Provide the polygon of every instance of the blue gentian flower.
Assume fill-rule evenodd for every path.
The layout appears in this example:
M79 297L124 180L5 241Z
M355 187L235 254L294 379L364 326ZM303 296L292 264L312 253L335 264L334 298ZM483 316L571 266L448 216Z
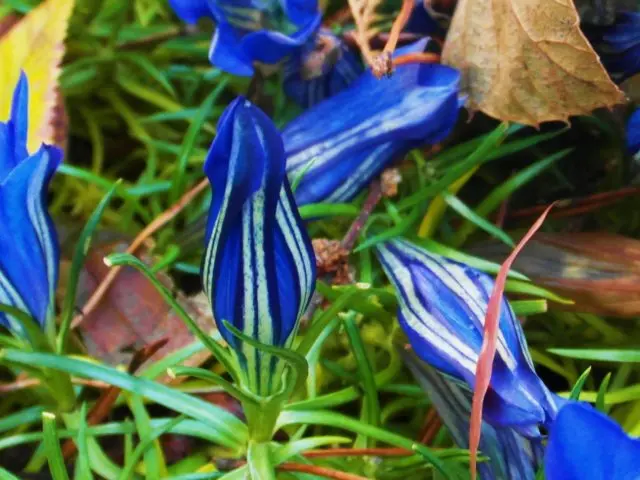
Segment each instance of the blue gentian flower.
M613 420L584 403L570 402L561 408L551 429L545 455L545 476L547 480L636 480L640 478L640 440L631 438Z
M453 378L464 382L470 387L474 387L477 363L482 343L485 314L494 283L491 277L466 265L430 253L404 240L393 240L376 246L377 254L388 277L395 288L400 304L398 318L416 354L426 362ZM509 427L528 437L539 436L539 425L547 425L553 420L557 408L555 399L535 372L522 329L507 301L502 301L499 336L489 391L485 399L484 418L495 427Z
M283 85L285 93L302 107L309 108L324 99L332 96L345 89L360 76L364 69L359 57L342 40L327 29L320 29L313 39L306 44L301 50L287 59L284 65L284 80Z
M368 70L348 88L307 110L284 128L283 136L287 157L287 171L290 179L301 179L295 194L299 205L317 202L344 202L350 200L390 163L417 146L439 142L449 134L457 120L459 109L458 91L459 73L450 67L437 64L410 64L397 67L391 78L378 79ZM399 49L398 53L423 49L428 40L423 40L407 49Z
M15 89L9 121L0 125L0 303L13 306L27 313L42 326L51 319L54 312L54 296L58 278L59 254L57 234L47 209L46 196L49 183L62 159L62 151L54 146L43 145L31 155L27 149L28 111L28 84L26 76L22 73ZM0 312L0 325L7 326L18 333L22 331L20 324L9 315Z
M614 81L620 82L640 72L640 12L623 12L618 15L613 25L604 27L585 27L585 32L601 59L605 67Z
M302 47L313 35L320 25L321 17L316 0L211 0L210 5L217 24L210 51L210 60L216 66L229 73L242 76L251 76L254 71L254 63L275 64Z
M203 262L202 278L204 289L210 300L215 320L222 335L237 353L248 372L248 381L256 393L270 392L271 364L252 347L241 342L231 334L222 322L227 321L245 334L264 344L280 347L288 346L307 307L315 285L315 259L311 243L297 210L285 172L285 158L282 140L274 124L264 113L244 98L237 98L225 111L219 121L217 134L205 161L204 170L210 181L213 192L206 232L206 250Z
M626 136L627 146L629 153L633 156L640 156L640 108L637 108L631 115L627 121L626 132Z
M481 431L479 450L483 456L488 457L488 461L477 464L480 480L533 480L542 458L542 448L540 440L527 439L509 427L495 427L483 420ZM443 374L421 360L412 352L401 351L402 356L418 383L428 396L432 404L458 447L468 449L469 445L469 431L473 393L467 385Z

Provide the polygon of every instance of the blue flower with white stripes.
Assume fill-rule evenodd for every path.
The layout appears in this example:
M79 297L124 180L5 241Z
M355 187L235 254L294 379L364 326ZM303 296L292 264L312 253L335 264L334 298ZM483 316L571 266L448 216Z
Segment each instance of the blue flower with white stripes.
M630 154L636 157L640 157L640 108L637 108L631 115L627 121L626 130L626 138L627 148Z
M479 450L489 461L478 463L478 472L481 480L534 480L539 466L542 461L542 447L540 439L527 439L509 427L495 427L483 420L481 431ZM402 357L418 383L427 395L458 447L468 449L469 431L472 401L472 390L465 384L447 376L419 359L413 352L401 351Z
M478 359L482 343L485 314L494 283L491 277L468 266L428 252L404 240L393 240L376 246L377 253L386 274L395 288L400 303L398 318L416 354L426 362L448 375L473 387ZM494 427L510 427L527 437L539 437L539 426L549 424L555 416L557 408L555 398L536 374L521 326L507 301L503 300L499 325L499 335L490 388L485 400L484 417Z
M43 327L54 319L54 297L58 278L59 250L56 230L49 215L46 203L48 185L62 158L62 151L54 146L42 145L34 154L27 151L28 109L28 80L22 72L15 88L9 122L0 124L0 303L14 307L27 313ZM20 323L10 315L0 313L0 323L19 333L23 331Z
M254 71L254 63L260 63L270 65L276 64L302 47L313 35L320 25L321 15L316 0L211 0L209 4L217 24L210 51L210 59L213 64L228 73L244 76L251 76Z
M285 62L283 70L284 76L283 87L286 94L302 107L308 108L327 98L332 96L345 89L360 76L364 69L358 55L340 38L327 29L320 29L313 39L306 44L300 51L288 58Z
M206 248L202 269L203 287L210 300L215 320L223 336L237 354L246 372L249 386L256 394L265 395L273 391L278 380L273 369L273 358L236 338L224 325L225 321L262 344L279 347L289 347L301 317L307 307L315 286L315 258L311 243L297 210L285 172L285 159L282 139L273 122L259 109L242 97L231 103L220 118L216 137L210 148L204 167L213 191L206 233Z
M551 429L544 460L546 480L636 480L640 478L640 440L629 437L620 426L607 416L586 404L578 402L570 402L561 408Z
M291 181L301 178L295 193L298 205L319 202L346 202L353 198L378 174L393 161L417 146L439 142L449 134L456 122L460 106L458 96L459 72L449 67L437 64L410 64L398 66L391 77L379 80L369 71L360 76L350 87L307 110L284 128L283 136L287 158L287 172ZM398 54L413 51L422 51L426 45L426 39L406 48L397 50Z
M585 27L585 32L600 57L602 62L614 81L620 82L640 72L640 12L621 12L613 25L601 27Z

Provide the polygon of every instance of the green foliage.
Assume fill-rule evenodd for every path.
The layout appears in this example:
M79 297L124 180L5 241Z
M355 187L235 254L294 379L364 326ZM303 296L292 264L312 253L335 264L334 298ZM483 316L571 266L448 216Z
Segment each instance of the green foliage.
M317 292L323 299L305 321L291 351L284 352L286 393L274 400L257 398L242 388L237 359L228 353L217 333L203 330L157 274L173 274L177 289L194 289L202 250L200 221L208 208L209 194L200 194L154 236L151 267L132 255L113 253L106 260L111 266L136 267L192 332L193 344L149 361L134 374L86 354L80 338L71 330L71 321L80 306L81 268L90 247L102 231L131 239L203 179L202 166L222 110L235 96L249 92L249 80L230 76L209 65L207 53L214 25L205 20L187 29L173 15L166 0L78 0L70 27L60 84L69 120L67 154L53 185L50 207L58 224L68 227L62 257L72 260L60 313L57 339L52 342L25 315L12 311L25 327L23 338L0 330L0 387L8 386L0 401L0 462L17 450L27 455L31 471L48 469L55 480L103 478L241 479L250 471L262 478L311 479L310 474L277 471L283 463L315 465L378 479L464 478L467 473L468 452L457 449L445 428L439 428L427 446L418 440L430 407L429 397L414 382L397 352L407 342L396 322L397 301L370 248L392 237L405 236L431 251L494 274L500 267L471 248L492 238L510 246L533 218L508 214L558 199L620 189L630 182L632 165L624 162L612 117L603 112L595 119L576 119L570 127L548 126L542 131L480 119L458 129L437 154L416 149L398 162L403 179L397 196L384 199L367 219L350 257L354 285L333 285L330 277L319 278ZM526 318L526 335L539 373L563 396L591 402L614 417L629 431L640 435L640 337L637 318L622 319L565 310L579 308L571 298L535 283L518 271L511 271L506 289L516 313ZM634 204L622 202L590 211L573 223L563 218L549 220L544 228L552 233L577 228L623 233L636 238L640 232L640 216ZM300 210L312 237L341 240L362 209L365 193L348 203L304 205ZM262 80L263 101L277 125L283 125L300 111L283 95L278 74ZM249 442L250 430L238 404L272 410L276 435L265 442ZM307 457L309 450L377 447L407 449L403 457L366 455ZM118 387L111 412L97 426L89 421L101 389L86 385L86 379ZM37 1L11 0L0 6L0 16L30 11ZM178 436L188 438L184 458L174 458L165 443ZM60 444L71 438L78 451L71 461L63 460ZM417 236L421 223L439 197L442 201L427 224L427 235ZM187 361L206 351L211 356L197 367ZM470 180L454 194L448 188L467 174ZM0 478L20 478L12 468L0 468ZM117 460L109 454L113 444L123 453ZM337 11L343 2L329 1L328 11ZM38 385L20 385L25 378L38 380ZM496 221L503 208L508 221ZM159 381L169 373L173 384Z

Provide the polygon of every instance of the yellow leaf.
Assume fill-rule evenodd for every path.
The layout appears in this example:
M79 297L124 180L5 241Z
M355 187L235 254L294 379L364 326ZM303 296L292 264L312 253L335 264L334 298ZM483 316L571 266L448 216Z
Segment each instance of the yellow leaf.
M552 120L567 121L570 115L587 114L597 108L624 102L622 93L609 78L598 57L580 30L578 14L571 0L459 0L445 44L442 58L443 62L459 69L462 74L463 88L469 95L469 106L501 120L533 125Z
M56 103L56 92L61 61L64 54L64 42L70 16L73 9L74 0L45 0L22 19L5 35L0 40L0 121L6 121L9 116L13 90L18 80L20 71L24 70L28 78L29 86L29 127L28 150L33 153L42 142L53 143L54 130L51 124Z

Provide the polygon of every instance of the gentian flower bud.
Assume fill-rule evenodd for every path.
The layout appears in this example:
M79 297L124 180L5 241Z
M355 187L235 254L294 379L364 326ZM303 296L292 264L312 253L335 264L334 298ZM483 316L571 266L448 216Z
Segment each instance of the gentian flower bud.
M619 425L604 414L583 403L570 402L561 408L551 429L545 455L545 479L552 480L629 480L640 478L640 440L630 438Z
M407 335L413 349L421 359L453 378L465 382L471 389L475 384L475 373L482 343L485 314L494 283L491 277L466 265L430 253L404 240L393 240L376 246L377 254L388 277L396 290L400 305L398 314L399 322ZM494 427L509 427L528 437L539 437L539 425L549 425L556 413L555 399L535 372L522 329L507 301L502 300L499 336L489 391L485 399L484 418Z
M313 39L306 43L300 51L288 58L284 65L284 80L283 87L288 96L301 106L305 108L311 107L324 99L332 96L348 87L355 80L360 76L364 69L357 55L342 40L327 29L320 29Z
M244 98L237 98L224 112L218 123L218 132L206 158L204 170L210 181L213 192L206 232L206 249L203 261L202 278L205 293L209 297L217 326L225 339L235 351L246 369L248 380L256 394L270 393L274 387L273 359L234 337L224 325L225 320L248 336L264 344L280 347L289 346L302 316L307 307L315 286L315 259L310 240L299 215L285 173L285 159L282 140L274 124L264 113Z
M614 81L620 82L640 72L640 12L623 12L618 15L613 25L602 27L585 27L585 32L601 59L605 67Z
M640 108L637 108L627 121L626 131L627 141L627 147L630 154L635 157L640 157Z
M43 145L32 155L27 150L28 116L28 84L26 76L22 73L15 88L9 122L0 124L0 303L15 307L27 313L42 326L52 318L54 311L54 297L58 279L59 249L56 231L47 209L46 197L48 185L62 158L62 151L55 146ZM0 312L0 324L8 327L17 332L22 332L21 324L9 315Z
M346 89L307 110L284 128L283 136L287 158L287 172L290 179L302 177L295 194L299 205L317 202L344 202L350 200L392 161L418 146L439 142L449 134L456 122L460 106L458 96L459 72L449 67L437 64L410 64L398 66L391 77L379 80L368 70ZM426 44L425 40L397 52L422 51Z
M542 458L542 448L540 440L526 438L509 427L495 427L483 420L479 448L482 455L488 457L488 461L477 464L480 480L533 480ZM428 396L432 404L459 448L469 449L469 431L472 401L472 392L468 386L445 375L422 361L412 352L401 351L402 356L418 383Z

